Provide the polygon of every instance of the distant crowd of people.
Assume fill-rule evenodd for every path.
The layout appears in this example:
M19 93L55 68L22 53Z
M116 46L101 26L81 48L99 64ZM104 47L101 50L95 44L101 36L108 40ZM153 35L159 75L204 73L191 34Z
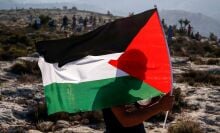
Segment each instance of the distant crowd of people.
M97 18L94 16L87 17L83 18L82 16L77 17L76 15L73 15L72 20L71 27L73 31L80 32L83 30L91 29L97 26ZM69 20L67 16L64 16L62 20L61 30L65 30L67 29L69 24ZM101 18L99 22L102 21Z
M187 31L183 31L186 32L186 35L191 38L196 40L200 41L202 37L199 32L195 32L197 33L195 35L192 29L194 28L189 24L188 25L188 26L186 30ZM174 37L174 29L176 29L176 27L174 28L175 27L170 25L167 30L166 32L167 34L167 38L168 44L171 44L172 42L172 37ZM163 20L162 23L163 25Z
M71 20L65 15L64 15L61 21L62 21L60 25L60 30L63 31L68 30L72 30L74 32L81 32L87 30L92 30L98 26L99 25L109 22L111 20L106 20L100 17L92 16L87 16L83 18L82 16L78 16L74 15L72 16L72 20ZM31 15L29 18L31 25L36 29L40 29L42 25L42 21L40 17L35 17L34 19ZM49 18L48 24L47 24L51 31L55 30L56 29L58 25L56 20L52 18Z

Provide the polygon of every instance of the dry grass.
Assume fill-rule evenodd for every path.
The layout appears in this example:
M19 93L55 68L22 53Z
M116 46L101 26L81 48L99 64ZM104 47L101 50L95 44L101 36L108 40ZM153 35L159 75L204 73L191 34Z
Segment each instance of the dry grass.
M17 57L26 56L36 51L35 46L36 41L46 40L63 38L65 37L64 33L60 32L51 32L49 33L48 29L42 27L40 31L32 29L33 28L27 27L23 28L19 27L13 28L0 24L0 60L9 61L11 61L17 58ZM44 17L44 18L45 24L48 18L45 16L41 16Z
M179 120L178 119L177 123L171 125L168 129L168 133L203 133L202 129L201 129L199 124L187 118L183 118Z
M38 75L39 77L40 73L40 70L38 66L37 62L21 61L16 63L10 68L10 69L9 71L15 74L21 75L25 74L29 74Z
M4 61L8 60L6 61L10 60L9 61L16 59L18 57L22 56L26 56L28 53L27 48L25 46L17 45L6 45L4 46L0 46L0 60L6 60Z
M184 101L184 97L181 91L181 88L174 88L173 91L174 101L172 111L171 110L168 116L168 122L170 122L174 120L175 118L175 113L179 113L183 110L182 109L187 107L187 103ZM163 122L165 118L166 112L162 112L152 117L147 121L155 123L159 122Z
M173 91L174 98L174 102L172 112L175 112L173 113L177 112L177 113L181 112L182 108L185 108L187 105L185 101L184 102L184 97L181 91L181 88L175 88Z
M61 112L50 115L47 114L47 107L45 101L41 101L43 102L40 102L36 105L34 107L31 111L30 109L29 116L31 117L31 121L32 121L37 124L38 123L42 121L50 121L57 122L55 121L60 120L73 121L71 122L78 121L80 123L81 123L85 122L83 120L87 119L90 124L96 124L104 121L103 120L103 119L101 111L94 111L90 112L76 113L73 114L69 113Z
M194 40L188 40L181 36L179 36L175 42L174 41L172 45L170 45L171 56L182 56L186 57L190 55L193 56L207 57L218 58L220 57L220 47L219 47L215 45L210 45L209 43L205 42L204 43Z
M40 78L41 79L39 76L27 74L23 74L18 78L18 82L23 83L32 83L38 81L36 82L40 82Z
M190 55L189 60L197 65L205 65L207 63L200 57L195 56L191 56Z
M218 59L210 59L207 61L207 65L220 65L220 60Z
M2 101L3 97L0 93L0 101Z
M201 84L207 84L216 85L216 86L220 85L220 75L216 72L203 71L189 70L191 71L182 74L182 76L180 76L177 80L177 82L183 83L181 82L186 82L190 85L192 86L196 84L196 85Z
M190 55L189 60L197 65L220 65L220 59L216 58L205 60L203 58L196 56L191 56Z

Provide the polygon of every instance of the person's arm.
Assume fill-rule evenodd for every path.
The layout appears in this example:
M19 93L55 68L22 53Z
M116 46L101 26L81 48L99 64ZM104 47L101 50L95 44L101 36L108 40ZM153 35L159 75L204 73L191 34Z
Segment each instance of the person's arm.
M137 125L148 119L153 116L161 112L170 110L172 108L173 100L173 96L165 95L165 96L160 99L160 100L155 103L154 103L147 107L146 108L138 109L132 112L126 112L126 107L124 106L120 106L114 107L113 106L112 111L120 123L125 127L129 127Z

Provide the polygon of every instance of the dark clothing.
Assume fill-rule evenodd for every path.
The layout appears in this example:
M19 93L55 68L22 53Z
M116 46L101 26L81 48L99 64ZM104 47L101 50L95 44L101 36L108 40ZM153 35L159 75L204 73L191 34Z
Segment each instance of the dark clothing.
M64 15L63 21L63 25L66 26L68 25L68 18L65 16Z
M102 110L105 123L106 127L106 132L104 133L146 133L143 123L140 124L132 127L123 127L119 122L111 110L112 109L107 108L109 109L104 109Z
M173 33L173 29L172 26L169 26L167 33L168 31L168 38L167 41L168 39L168 44L171 44L172 42Z

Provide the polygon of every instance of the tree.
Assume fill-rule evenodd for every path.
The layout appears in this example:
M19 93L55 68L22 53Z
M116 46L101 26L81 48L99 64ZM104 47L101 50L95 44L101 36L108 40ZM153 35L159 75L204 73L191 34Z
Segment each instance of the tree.
M190 22L188 19L185 19L184 21L183 19L184 29L186 29L186 26L191 23Z
M67 6L63 6L63 10L67 10L69 8Z
M209 38L210 41L217 41L217 37L214 33L210 33Z
M165 22L165 20L166 19L162 18L161 22L164 29L167 29L168 28Z
M41 24L44 25L48 23L50 19L50 17L46 15L41 14L39 17L41 21Z
M77 7L73 6L72 9L73 11L77 11L78 10Z
M111 12L108 10L107 13L108 16L113 16Z
M182 18L178 20L178 21L180 25L180 29L183 29L183 22L184 20Z

